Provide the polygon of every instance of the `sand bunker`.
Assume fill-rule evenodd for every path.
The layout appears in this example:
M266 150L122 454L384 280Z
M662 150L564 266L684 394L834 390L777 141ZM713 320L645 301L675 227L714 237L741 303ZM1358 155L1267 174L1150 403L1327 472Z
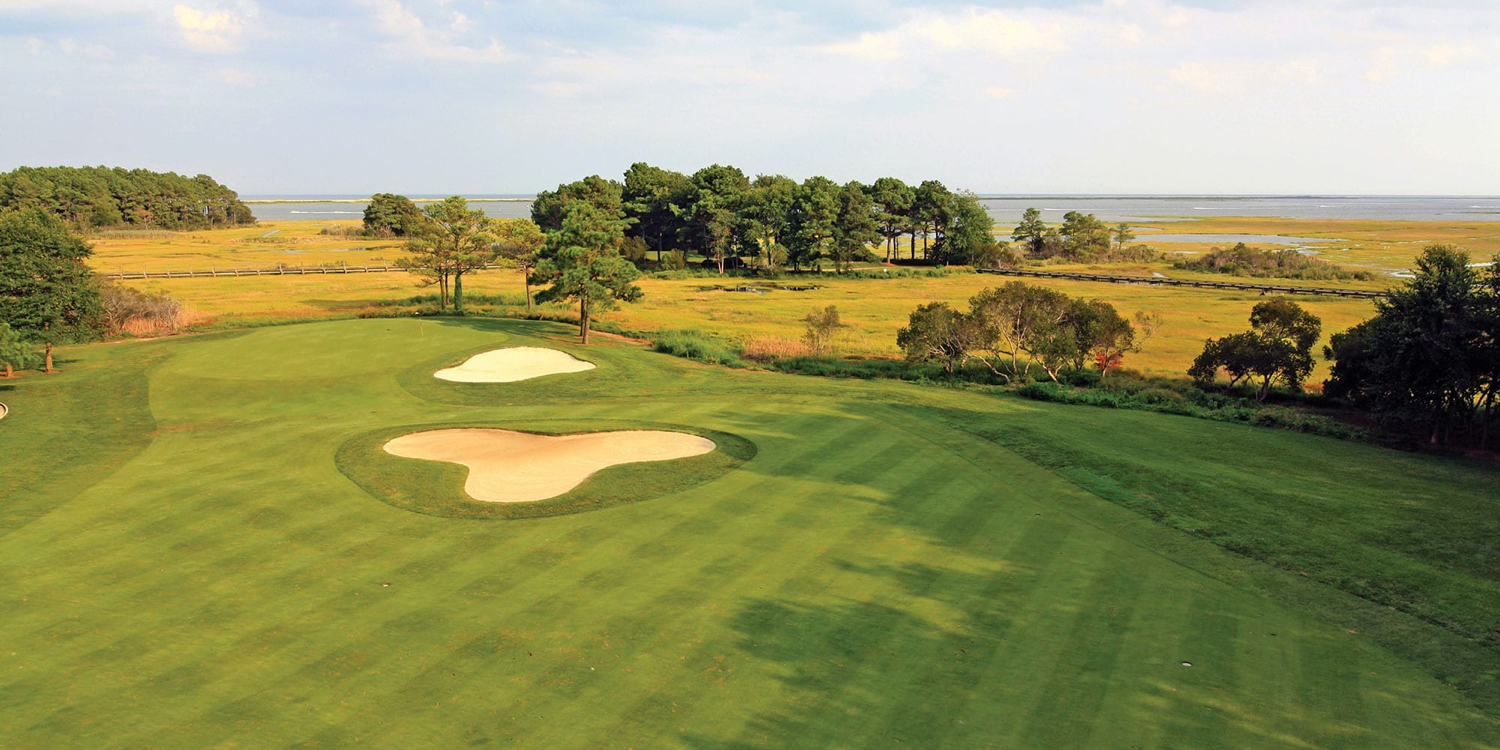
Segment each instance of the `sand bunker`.
M459 366L436 371L435 377L449 381L471 383L493 383L512 382L554 374L571 373L594 369L595 365L558 350L536 347L512 347L476 354Z
M457 463L470 468L464 491L475 499L487 502L527 502L547 499L566 493L603 468L626 463L669 460L706 454L717 448L714 442L696 435L661 431L628 431L552 436L497 429L449 429L417 433L396 438L385 444L384 450L396 456Z

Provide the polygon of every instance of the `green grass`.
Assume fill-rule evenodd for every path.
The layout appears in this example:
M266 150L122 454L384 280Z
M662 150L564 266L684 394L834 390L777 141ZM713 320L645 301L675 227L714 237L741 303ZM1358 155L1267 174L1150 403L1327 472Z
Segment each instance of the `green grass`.
M0 425L0 657L0 748L402 747L665 748L1497 748L1500 728L1477 676L1444 669L1462 646L1480 660L1494 650L1457 632L1496 624L1490 546L1498 487L1493 469L1308 436L1155 414L1079 408L883 381L833 380L725 370L605 340L583 352L597 370L512 384L461 386L431 379L432 368L508 344L570 347L566 325L493 320L366 319L258 329L242 333L66 349L66 374L24 377L0 395L14 410ZM340 447L389 429L437 423L553 427L665 424L743 436L757 451L738 467L641 502L518 522L430 516L383 503L338 468ZM1356 597L1344 581L1415 571L1432 608L1408 613ZM1268 564L1224 550L1223 539L1245 537L1296 565ZM593 481L600 488L655 480L604 473ZM1184 534L1178 516L1214 534Z

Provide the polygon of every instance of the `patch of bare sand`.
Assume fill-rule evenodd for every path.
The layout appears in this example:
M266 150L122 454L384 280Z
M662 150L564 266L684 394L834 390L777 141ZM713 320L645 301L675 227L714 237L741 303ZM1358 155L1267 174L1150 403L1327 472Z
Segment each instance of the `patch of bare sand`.
M511 347L481 353L473 356L460 365L436 371L435 377L454 382L477 383L493 383L512 382L554 374L573 373L594 369L595 365L558 350L538 347Z
M603 468L627 463L668 460L706 454L717 448L714 442L697 435L660 431L628 431L552 436L497 429L462 428L422 432L395 438L384 445L386 452L402 457L458 463L470 469L464 491L476 500L488 502L527 502L541 500L563 495Z

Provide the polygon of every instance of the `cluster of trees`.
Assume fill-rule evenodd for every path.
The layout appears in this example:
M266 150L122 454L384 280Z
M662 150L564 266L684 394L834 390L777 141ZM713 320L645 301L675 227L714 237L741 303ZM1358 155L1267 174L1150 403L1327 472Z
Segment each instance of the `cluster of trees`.
M1333 337L1324 354L1335 362L1324 393L1346 399L1370 412L1389 428L1423 431L1431 444L1446 444L1465 438L1486 447L1500 381L1500 264L1498 255L1483 273L1470 265L1470 255L1454 247L1438 245L1427 248L1418 260L1416 276L1377 305L1377 316Z
M1279 297L1256 304L1250 316L1251 330L1206 342L1204 349L1187 372L1200 386L1214 382L1221 370L1229 376L1231 388L1241 382L1258 382L1256 399L1263 402L1276 384L1297 390L1314 369L1312 349L1321 335L1322 321L1291 300Z
M940 301L922 305L910 314L908 325L899 331L896 341L910 362L937 362L950 373L976 360L1008 382L1014 377L1029 377L1033 366L1040 368L1055 382L1064 370L1082 371L1091 361L1103 375L1122 364L1126 353L1138 350L1161 326L1160 314L1137 312L1134 325L1107 302L1073 298L1061 292L1020 282L1010 282L1000 287L983 290L972 298L967 313ZM1142 335L1137 339L1137 325Z
M248 207L240 201L236 193L207 175L192 177L139 169L99 167L22 167L0 175L0 210L40 210L60 219L79 231L117 227L131 227L182 230L205 229L253 224L255 219Z
M566 204L580 199L607 213L620 212L626 220L627 255L655 254L658 265L682 267L689 255L700 255L720 271L742 267L773 272L789 265L793 270L816 269L826 260L842 271L857 261L875 260L868 248L883 241L888 260L897 257L901 238L909 236L909 257L916 258L916 240L921 237L926 260L944 264L991 263L1004 251L994 240L992 219L972 194L951 191L935 180L912 187L895 178L881 178L871 185L851 182L842 185L818 175L799 182L781 175L761 175L752 179L736 167L715 164L688 175L638 162L628 169L622 182L591 176L539 194L532 206L532 220L546 231L558 228Z
M642 291L631 283L639 274L637 267L622 256L628 222L619 209L606 210L583 198L573 197L554 204L559 212L554 226L545 232L534 222L526 219L500 220L487 218L482 211L471 209L464 198L455 195L412 213L404 208L412 202L386 193L370 206L397 207L393 210L366 211L367 226L373 216L391 219L377 227L407 238L408 255L397 262L420 279L421 285L438 287L439 310L446 310L451 300L455 312L463 311L463 276L497 262L516 268L525 278L528 313L533 303L532 285L545 287L535 295L535 302L577 302L579 313L580 337L587 344L593 314L614 307L618 302L638 300Z
M154 333L177 330L184 312L179 302L164 293L143 291L118 285L95 274L85 263L93 248L63 220L44 210L34 208L0 212L0 371L9 379L15 371L41 364L46 372L53 372L53 343L94 339L102 332Z
M1012 234L1012 241L1029 257L1037 259L1060 258L1072 261L1091 262L1114 260L1125 261L1148 261L1156 258L1156 251L1150 247L1130 245L1137 238L1129 224L1122 222L1112 227L1099 220L1095 215L1072 211L1066 212L1062 226L1050 227L1042 220L1040 211L1035 208L1028 208Z
M1310 280L1371 280L1375 275L1364 271L1351 271L1323 260L1288 249L1269 250L1252 248L1243 243L1238 243L1231 248L1214 248L1202 256L1174 261L1174 267L1187 270L1255 277L1268 277Z

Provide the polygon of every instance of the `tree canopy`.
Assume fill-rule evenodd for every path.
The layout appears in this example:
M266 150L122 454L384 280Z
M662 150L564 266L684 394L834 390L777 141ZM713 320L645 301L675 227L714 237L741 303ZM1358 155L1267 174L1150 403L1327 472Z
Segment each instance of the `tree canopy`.
M1324 391L1330 396L1346 398L1373 413L1382 423L1392 427L1425 430L1431 443L1451 442L1454 429L1479 428L1478 443L1486 444L1500 377L1500 270L1494 263L1482 274L1469 264L1469 255L1456 247L1437 245L1428 247L1418 259L1416 275L1402 288L1393 291L1379 304L1374 318L1332 337L1324 354L1335 361Z
M423 215L421 210L411 200L404 196L390 193L376 193L363 212L363 227L366 234L378 236L408 237L420 231Z
M1231 377L1231 387L1242 380L1259 380L1256 397L1263 402L1278 382L1289 388L1298 389L1314 368L1311 351L1321 334L1321 320L1288 298L1278 297L1253 306L1250 318L1251 329L1246 332L1206 341L1203 352L1196 358L1188 373L1197 382L1206 384L1213 381L1221 369Z
M38 208L0 214L0 319L25 337L51 339L64 335L72 335L95 326L101 311L99 293L92 271L84 264L91 253L90 245L70 231L62 220Z
M79 230L128 226L133 227L182 230L206 229L254 224L255 218L236 193L207 175L187 177L170 172L161 173L138 169L98 167L21 167L0 175L0 211L31 209L43 211Z
M438 285L440 309L447 309L450 280L452 285L452 299L455 311L462 311L462 277L470 271L484 267L495 257L494 238L489 232L490 222L482 211L469 209L467 201L459 196L452 196L423 208L421 222L415 225L418 229L407 242L408 257L397 262L407 270L419 276L425 285Z
M605 211L587 199L574 199L564 204L559 228L548 232L532 277L532 283L550 285L535 296L539 302L573 301L579 304L580 337L583 344L588 343L592 316L598 311L612 309L621 301L634 301L643 296L640 288L631 283L640 275L636 267L620 255L619 249L627 222L615 212Z
M621 215L623 207L623 185L595 174L574 182L560 185L556 190L539 192L531 205L532 220L545 231L554 231L561 228L564 216L569 205L576 201L582 201L609 215Z

